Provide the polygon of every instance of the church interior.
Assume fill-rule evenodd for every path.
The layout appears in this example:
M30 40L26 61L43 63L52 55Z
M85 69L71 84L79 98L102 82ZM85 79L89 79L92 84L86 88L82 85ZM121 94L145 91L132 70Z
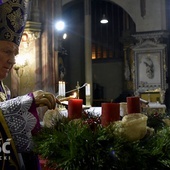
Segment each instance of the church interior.
M76 88L77 84L82 85L89 82L90 86L91 104L98 107L102 102L115 101L124 101L125 96L137 94L144 96L144 99L149 100L147 95L142 94L148 91L152 92L168 91L169 78L168 70L169 66L169 1L163 0L164 1L157 0L153 2L144 0L129 0L125 2L121 0L112 0L108 1L102 0L58 0L52 1L42 0L44 1L33 0L31 6L30 11L25 28L20 47L20 53L17 60L18 61L11 74L5 81L12 91L13 96L21 95L37 89L41 89L52 92L57 95L58 91L58 81L65 81L66 92ZM159 62L155 57L155 77L150 79L143 77L146 72L144 66L139 66L139 58L144 59L146 55L153 56L158 54ZM65 29L59 32L55 27L55 23L61 19L65 22ZM101 25L100 20L104 14L107 18L109 22ZM79 95L85 100L85 93L83 88ZM160 100L158 96L151 99L154 101ZM63 39L63 33L67 33L67 38ZM169 98L168 92L166 97Z
M4 82L11 90L12 97L20 96L39 89L53 93L61 101L63 100L63 105L57 107L63 111L68 105L64 103L64 99L68 99L73 98L73 92L77 92L75 98L82 99L84 109L89 108L93 108L88 112L95 112L94 108L104 108L104 104L109 103L120 104L121 107L127 106L127 98L137 97L140 101L140 110L131 113L139 113L134 116L136 123L133 127L128 127L116 124L116 128L121 126L121 132L127 131L130 142L145 138L138 146L134 141L132 148L128 145L117 143L115 139L111 139L103 134L111 130L103 131L95 126L91 127L97 135L104 135L97 140L102 139L109 142L115 142L119 148L109 148L114 154L114 160L111 166L121 170L121 166L125 168L126 164L135 169L143 168L146 162L147 169L160 169L163 167L170 167L169 152L163 156L164 151L170 148L168 138L162 142L156 138L152 138L153 130L146 125L147 120L146 115L141 113L146 113L150 115L154 115L169 113L170 109L170 61L169 57L170 53L170 39L169 35L170 27L170 0L65 0L32 0L25 28L22 37L19 49L19 53L16 57L16 62L10 74ZM84 130L79 122L72 125L68 124L60 129L60 123L58 126L60 131L54 132L61 137L61 143L56 143L59 139L53 135L53 143L47 139L50 137L45 133L43 143L41 136L36 141L40 147L38 149L39 154L47 156L49 160L60 162L61 167L68 166L71 170L80 165L79 169L95 169L100 170L100 165L107 169L110 165L110 154L108 160L104 160L105 146L110 147L103 142L99 145L95 143L96 148L92 148L89 141L94 142L90 137L94 134L87 131L79 138L77 129ZM104 166L99 160L93 165L93 157L84 157L85 163L90 163L89 167L75 154L77 150L75 148L71 148L74 144L82 149L82 157L87 154L86 148L89 148L88 152L92 154L100 154L100 159L104 161ZM125 160L121 160L121 153L123 157L136 155L136 157L143 160L140 165L140 161L133 162L134 166ZM56 23L61 20L66 24L63 30L57 29ZM159 149L153 153L150 147L155 145L160 142ZM54 145L55 141L59 154L53 152L50 147ZM73 143L66 143L67 137L65 131L61 131L66 128L67 135L72 139ZM120 116L124 122L132 118L126 119L124 110ZM69 158L69 149L75 149L70 153L74 156L75 160ZM66 147L64 148L65 154L60 150L63 140ZM98 119L93 117L89 119L97 124ZM109 22L103 23L100 22L103 17ZM133 109L137 109L138 103L133 103ZM60 159L61 154L66 161L63 163ZM150 141L146 147L143 147L145 142ZM166 136L165 131L158 135ZM75 129L76 139L72 135ZM138 124L142 129L144 125L144 130L138 129ZM108 124L102 124L105 128ZM90 141L84 139L86 136ZM139 153L134 149L138 148ZM128 150L126 153L121 150ZM51 110L49 116L53 114ZM83 147L79 145L83 142ZM49 150L53 153L45 152ZM147 157L149 161L143 159ZM141 149L146 148L145 152ZM41 145L46 142L47 145ZM40 152L44 149L44 153ZM52 160L55 156L56 160Z

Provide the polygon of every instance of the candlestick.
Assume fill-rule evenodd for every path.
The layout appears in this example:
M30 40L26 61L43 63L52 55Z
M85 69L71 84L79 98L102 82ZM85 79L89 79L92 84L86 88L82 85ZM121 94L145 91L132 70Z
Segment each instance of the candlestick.
M85 88L86 90L86 96L90 96L90 84L87 84Z
M123 117L127 114L127 103L125 102L121 102L120 105L120 116Z
M106 127L107 126L112 122L115 121L120 120L120 107L119 103L102 103L102 109L101 122L102 126Z
M65 92L66 94L65 90L66 92L65 86L65 82L63 80L63 97L65 97Z
M68 102L68 118L71 119L77 119L82 117L82 108L83 100L81 99L70 99Z
M61 88L62 82L60 80L58 83L58 95L61 96Z
M77 90L77 97L79 100L79 92L80 86L78 80L77 82L76 88Z
M86 96L86 106L92 107L91 106L91 97L90 96Z
M125 98L127 99L127 108L128 114L136 113L140 113L140 98L137 96L131 96L133 97L129 97Z
M63 81L59 81L58 88L58 99L61 100L63 98L65 98L65 82ZM64 106L60 104L59 106L58 104L58 109L61 110L65 110L66 109L65 106Z
M59 87L58 91L58 95L64 97L65 97L65 82L63 81L59 81L59 83L58 87Z
M87 106L91 106L91 102L90 89L90 84L86 84L85 90L86 96L86 104Z

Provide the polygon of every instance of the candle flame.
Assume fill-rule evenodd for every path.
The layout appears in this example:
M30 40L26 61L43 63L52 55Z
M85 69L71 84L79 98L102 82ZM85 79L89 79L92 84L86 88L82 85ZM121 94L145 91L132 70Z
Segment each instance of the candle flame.
M76 98L77 94L78 93L74 92L73 95L72 95L68 97L66 97L59 99L60 102L67 101L70 99Z
M75 92L74 91L73 95L72 95L69 97L76 98L77 97L77 93Z

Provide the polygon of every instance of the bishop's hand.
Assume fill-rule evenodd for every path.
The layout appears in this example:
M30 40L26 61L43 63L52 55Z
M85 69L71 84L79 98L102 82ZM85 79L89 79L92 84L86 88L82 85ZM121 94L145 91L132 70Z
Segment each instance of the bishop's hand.
M38 107L47 106L49 110L50 109L55 109L56 105L57 102L59 104L60 103L58 99L57 100L53 94L49 92L45 92L41 90L39 90L34 92L33 93L34 97L36 106Z

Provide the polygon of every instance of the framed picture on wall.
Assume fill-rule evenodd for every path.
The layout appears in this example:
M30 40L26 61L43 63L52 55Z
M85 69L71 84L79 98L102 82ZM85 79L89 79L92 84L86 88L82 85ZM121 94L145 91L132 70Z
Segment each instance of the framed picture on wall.
M161 87L161 75L162 65L161 56L160 52L154 52L150 53L144 52L143 53L139 53L136 58L137 71L137 75L138 79L137 82L139 87L145 86L152 87Z
M146 49L140 48L139 49L137 48L135 49L134 62L134 79L135 91L142 92L146 91L155 90L165 89L166 87L166 70L165 53L165 49L162 45L161 48L144 48Z

